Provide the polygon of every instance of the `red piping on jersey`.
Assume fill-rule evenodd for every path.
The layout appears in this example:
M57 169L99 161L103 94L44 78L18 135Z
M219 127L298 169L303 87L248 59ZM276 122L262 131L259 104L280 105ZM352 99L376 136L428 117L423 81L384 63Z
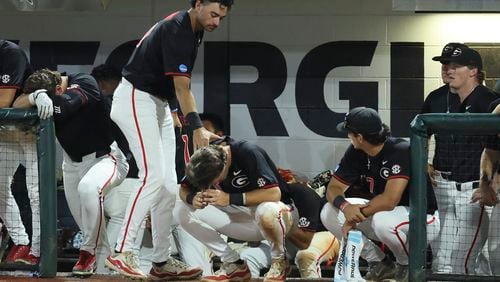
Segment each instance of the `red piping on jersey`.
M164 73L164 75L169 76L182 76L189 77L190 79L191 75L192 74L187 73L183 73L171 72L168 72Z
M406 247L406 245L403 241L401 237L399 235L399 231L398 229L403 226L409 224L409 221L406 221L401 223L394 228L394 232L398 240L402 246L402 247L408 257L409 253ZM431 216L433 217L428 221L426 223L427 225L432 224L435 220L436 219L435 216Z
M467 265L473 248L476 243L480 229L483 217L484 211L484 207L481 207L481 211L480 213L478 225L475 233L474 238L471 245L469 249L466 257L464 266L465 270L465 274L469 274Z
M279 189L279 185L275 183L273 183L266 185L258 188L262 189L268 189L278 187Z
M165 16L165 20L170 20L177 15L180 11L177 11L171 14L166 17Z
M409 176L401 175L394 175L387 178L389 179L387 180L392 179L396 179L400 178L407 179L407 180L411 178Z
M106 154L113 159L114 164L113 171L111 175L107 180L99 191L99 203L100 207L99 212L100 215L99 222L95 244L94 251L94 256L99 241L101 228L102 224L103 212L104 206L103 208L104 196L102 193L107 186L108 186L115 174L117 166L117 162L116 158L112 155L110 154Z
M0 89L20 89L20 86L0 86Z
M333 177L342 183L346 185L349 185L352 184L348 182L341 178L335 174L334 173Z
M187 134L183 134L181 137L184 143L184 151L183 149L184 155L184 161L186 165L190 160L189 147L188 141L189 143L189 136Z
M133 87L132 92L132 102L133 114L134 120L139 138L143 158L144 166L145 173L143 182L138 191L133 203L127 222L124 234L124 237L120 246L119 252L122 252L126 239L128 232L129 225L139 197L143 189L147 182L148 174L148 170L147 161L146 157L144 144L142 136L137 117L136 107L135 100L135 87Z
M70 91L73 90L77 91L81 98L82 102L82 106L87 104L88 102L88 98L83 92L80 87L81 86L79 86L69 89Z

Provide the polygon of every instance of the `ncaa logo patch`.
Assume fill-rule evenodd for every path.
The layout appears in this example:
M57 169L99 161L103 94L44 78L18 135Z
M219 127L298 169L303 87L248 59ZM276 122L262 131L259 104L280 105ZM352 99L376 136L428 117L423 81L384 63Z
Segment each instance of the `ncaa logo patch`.
M188 69L186 65L184 64L180 64L179 67L178 66L180 72L184 73L188 71Z
M6 74L5 74L1 76L2 83L8 83L10 80L10 75Z

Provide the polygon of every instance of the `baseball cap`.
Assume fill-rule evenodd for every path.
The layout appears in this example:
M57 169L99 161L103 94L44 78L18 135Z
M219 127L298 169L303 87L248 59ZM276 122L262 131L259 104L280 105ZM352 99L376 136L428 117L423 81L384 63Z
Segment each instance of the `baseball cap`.
M376 110L371 108L363 107L358 107L353 109L345 115L345 120L337 125L337 131L345 133L349 131L365 135L369 135L376 134L380 133L383 129L382 122L380 117Z
M483 65L482 64L482 60L480 54L475 50L468 47L467 45L459 43L449 43L443 48L441 56L432 57L434 61L439 61L442 63L448 63L452 62L457 63L461 65L468 66L474 66L481 70Z

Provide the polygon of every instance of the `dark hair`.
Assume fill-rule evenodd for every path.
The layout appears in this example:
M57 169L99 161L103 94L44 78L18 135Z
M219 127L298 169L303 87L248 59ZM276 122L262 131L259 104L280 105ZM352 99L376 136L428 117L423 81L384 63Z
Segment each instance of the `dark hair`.
M234 3L234 0L206 0L213 3L221 3L219 4L226 6L229 10ZM196 1L198 0L190 0L191 6L191 7L195 7ZM203 1L205 0L200 0L201 3L205 2Z
M30 93L35 91L39 89L46 89L50 97L54 96L56 92L56 86L61 85L62 81L61 74L58 72L49 70L45 68L37 71L30 75L26 80L24 84L23 93Z
M226 163L227 157L223 147L219 145L211 145L209 146L198 149L192 156L188 164L186 165L185 174L189 182L196 187L203 189L207 188L222 172Z
M213 125L215 130L218 131L224 131L224 123L222 119L219 115L212 113L200 113L199 115L201 120L203 121L205 120L210 121Z
M120 71L121 70L119 70L112 66L106 64L102 64L97 66L92 70L91 74L98 82L101 81L116 80L120 81L122 76Z
M384 143L387 139L387 138L391 136L391 132L389 127L385 124L382 124L382 130L380 133L365 135L361 134L363 135L363 139L367 141L369 143L373 145L378 145ZM355 132L354 132L350 131L355 134L360 134Z

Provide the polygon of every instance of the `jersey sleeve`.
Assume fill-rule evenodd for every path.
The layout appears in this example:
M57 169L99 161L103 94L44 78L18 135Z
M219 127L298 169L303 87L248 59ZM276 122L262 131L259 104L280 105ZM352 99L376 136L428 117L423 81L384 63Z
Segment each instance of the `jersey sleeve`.
M193 51L195 50L193 46L194 44L188 34L177 29L172 28L168 29L166 25L162 25L163 30L162 33L166 33L168 36L162 36L162 51L164 74L168 76L182 76L191 77L192 70L194 66L192 65Z
M0 64L0 88L8 88L21 89L23 85L23 81L25 78L25 73L29 71L29 64L26 57L21 49L8 48L4 50L4 53L2 57L3 60Z
M335 170L333 177L344 184L349 185L353 183L359 179L360 175L365 174L360 168L366 164L367 158L365 154L360 151L356 150L351 144L346 151L339 164Z
M268 159L263 150L258 147L254 145L249 143L242 144L242 155L246 157L242 161L242 165L248 173L250 187L255 187L261 189L265 189L275 187L279 185L278 180L272 169Z
M395 150L388 159L387 167L389 168L389 175L387 178L388 180L398 178L410 179L410 150L408 144L403 142L395 145Z

